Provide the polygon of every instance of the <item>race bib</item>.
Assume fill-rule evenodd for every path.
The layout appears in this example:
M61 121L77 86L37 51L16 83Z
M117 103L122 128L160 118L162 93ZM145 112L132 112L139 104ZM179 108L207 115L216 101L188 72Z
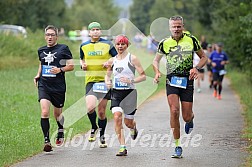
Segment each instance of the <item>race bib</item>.
M114 78L114 88L117 89L129 89L130 88L130 84L126 83L120 81L120 78Z
M225 75L227 73L226 70L220 70L219 73L219 75Z
M186 89L187 85L187 77L180 77L175 76L171 77L170 87L171 86L177 87L181 88Z
M56 77L56 74L53 74L49 71L51 70L53 66L42 65L42 76L45 77Z
M107 93L108 91L106 84L104 82L101 82L93 84L93 91L99 93Z

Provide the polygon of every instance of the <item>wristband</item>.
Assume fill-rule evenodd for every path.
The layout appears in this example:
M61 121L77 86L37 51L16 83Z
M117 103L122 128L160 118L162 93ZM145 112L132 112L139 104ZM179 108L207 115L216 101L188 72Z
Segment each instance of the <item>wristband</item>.
M65 72L62 66L60 69L60 70L62 73Z
M197 66L194 67L199 71L199 70L202 69Z

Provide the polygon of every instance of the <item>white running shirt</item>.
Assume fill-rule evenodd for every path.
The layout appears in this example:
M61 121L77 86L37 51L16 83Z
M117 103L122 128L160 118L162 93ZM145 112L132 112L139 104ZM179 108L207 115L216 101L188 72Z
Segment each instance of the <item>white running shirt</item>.
M117 59L117 55L113 60L113 66L112 64L114 78L113 79L113 88L116 89L135 89L135 84L133 83L129 84L123 83L119 81L121 77L125 77L129 79L129 80L133 80L135 77L135 68L131 63L131 55L129 52L126 57L124 59L120 60Z

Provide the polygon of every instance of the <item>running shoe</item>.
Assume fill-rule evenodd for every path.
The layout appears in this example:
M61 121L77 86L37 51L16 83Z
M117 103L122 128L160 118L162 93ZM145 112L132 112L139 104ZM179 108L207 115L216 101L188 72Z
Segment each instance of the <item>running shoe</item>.
M217 99L220 100L222 99L221 95L219 95L221 94L217 95Z
M107 143L106 145L105 137L100 137L100 143L99 147L102 148L107 148Z
M185 127L185 132L186 134L190 134L193 129L194 125L193 120L194 118L194 116L190 122L186 122Z
M119 152L115 155L117 156L127 156L127 152L126 148L120 148Z
M63 145L64 141L64 129L59 129L58 132L56 139L55 145L56 144L58 146L59 146Z
M88 138L89 142L94 142L96 139L96 135L98 131L99 128L95 129L91 129L91 133L89 139Z
M130 130L131 136L131 137L134 141L136 139L138 134L138 131L135 125L135 128Z
M218 91L214 90L213 95L213 97L217 97L217 92Z
M178 146L175 148L175 153L170 157L172 158L182 158L182 147Z
M43 151L48 152L54 151L52 149L51 143L48 141L46 141L44 145L44 147Z

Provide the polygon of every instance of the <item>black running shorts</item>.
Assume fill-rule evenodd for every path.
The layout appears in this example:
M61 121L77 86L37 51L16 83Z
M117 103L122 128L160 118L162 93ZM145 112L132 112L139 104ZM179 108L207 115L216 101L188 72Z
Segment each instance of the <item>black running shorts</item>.
M187 86L186 89L182 88L174 87L175 86L170 86L168 80L170 81L171 77L170 75L167 79L166 88L166 92L167 96L171 94L176 94L180 97L180 101L191 102L193 102L194 85L194 81L192 80L188 80Z
M213 81L217 81L221 83L223 81L224 75L219 75L219 72L214 72L213 75Z
M40 102L41 99L45 99L49 100L52 104L54 106L58 108L62 108L64 106L65 98L65 92L48 92L44 90L42 89L44 88L39 88L38 90L38 94L39 98L38 101Z
M137 91L134 89L123 90L119 90L113 89L111 95L112 93L111 104L111 110L114 107L121 107L123 110L125 114L130 115L134 115L136 111L137 105Z

